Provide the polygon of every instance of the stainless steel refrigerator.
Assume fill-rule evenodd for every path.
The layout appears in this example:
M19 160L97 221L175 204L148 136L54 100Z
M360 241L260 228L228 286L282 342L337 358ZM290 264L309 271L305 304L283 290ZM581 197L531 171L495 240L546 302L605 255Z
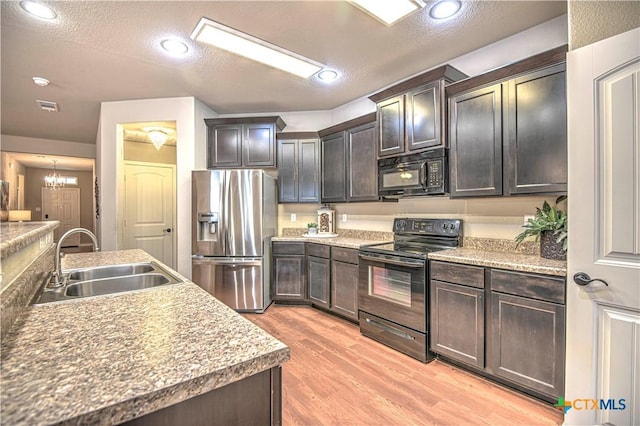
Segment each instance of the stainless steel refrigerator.
M271 304L270 279L271 240L277 230L276 182L273 177L258 169L220 169L192 171L192 212L193 218L192 241L192 280L217 298L237 311L262 312Z

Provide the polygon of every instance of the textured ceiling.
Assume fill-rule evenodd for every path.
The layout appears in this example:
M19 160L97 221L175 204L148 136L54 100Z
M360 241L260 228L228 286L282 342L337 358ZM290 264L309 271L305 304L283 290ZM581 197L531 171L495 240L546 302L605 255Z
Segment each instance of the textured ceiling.
M184 96L194 96L220 114L321 110L332 109L466 53L566 13L566 1L485 1L463 2L462 12L454 19L437 22L428 17L429 6L389 28L344 1L65 1L45 1L59 13L56 21L48 22L31 18L22 11L17 1L3 1L1 5L1 46L2 134L90 143L95 143L101 102ZM190 40L189 36L199 19L204 16L333 67L342 75L331 86L313 78L305 80ZM167 56L159 49L159 41L167 35L177 35L189 43L191 50L186 57L178 59ZM59 104L60 113L41 112L35 99L54 101ZM30 79L34 76L45 77L52 82L47 88L36 87Z

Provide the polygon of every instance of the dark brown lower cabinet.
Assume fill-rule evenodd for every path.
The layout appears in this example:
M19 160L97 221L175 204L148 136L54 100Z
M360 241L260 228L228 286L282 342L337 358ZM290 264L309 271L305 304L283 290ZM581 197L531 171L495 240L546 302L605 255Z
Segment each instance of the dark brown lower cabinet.
M309 300L312 305L328 309L330 308L330 292L331 274L330 247L318 244L307 243L307 272L308 292Z
M477 288L431 280L431 350L440 354L475 367L484 368L485 342L484 332L485 328L484 289Z
M273 274L271 294L272 298L275 302L303 302L307 300L306 289L305 246L303 242L273 242L272 249L272 259Z
M281 372L281 367L278 366L206 393L129 421L123 424L131 426L200 425L282 425Z
M358 285L359 267L358 250L354 249L339 247L331 247L331 303L330 310L335 313L358 322Z
M562 305L505 294L491 292L491 346L492 352L488 366L495 375L555 398L563 395L564 385L565 331L565 309Z
M435 261L430 261L430 349L448 359L482 374L548 401L555 401L564 393L565 349L565 278Z

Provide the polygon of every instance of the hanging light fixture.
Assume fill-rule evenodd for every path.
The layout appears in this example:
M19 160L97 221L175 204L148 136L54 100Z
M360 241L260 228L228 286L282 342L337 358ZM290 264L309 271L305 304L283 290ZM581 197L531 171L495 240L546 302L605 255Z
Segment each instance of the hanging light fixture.
M56 190L60 188L64 187L64 180L57 171L56 164L57 160L53 160L53 172L48 175L44 178L46 187L52 190Z
M163 144L167 142L168 138L168 134L164 131L159 129L153 129L146 132L151 142L158 151Z

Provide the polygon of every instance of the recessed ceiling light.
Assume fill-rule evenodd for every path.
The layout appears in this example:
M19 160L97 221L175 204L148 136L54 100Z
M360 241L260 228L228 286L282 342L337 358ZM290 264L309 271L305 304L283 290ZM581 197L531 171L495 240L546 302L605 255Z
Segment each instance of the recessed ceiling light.
M282 70L307 79L322 69L323 65L297 54L247 34L202 17L190 37L194 40L209 44L224 50Z
M36 17L41 19L50 20L54 19L58 16L55 11L46 5L37 2L31 1L22 1L20 4L23 9L28 13Z
M351 0L349 1L385 24L389 26L406 16L419 9L425 6L424 2L421 0L395 0L391 1L387 0Z
M332 81L337 78L338 74L336 71L325 69L318 73L317 77L321 80L324 81L329 82L327 81Z
M163 39L160 44L163 49L169 53L173 55L181 55L185 54L188 50L188 46L180 40L174 39Z
M49 85L50 81L44 78L40 77L33 77L32 79L35 84L41 87L45 87L45 86Z
M435 19L445 19L450 17L456 14L460 9L461 5L460 1L454 0L445 0L437 3L431 8L430 12L430 16Z

